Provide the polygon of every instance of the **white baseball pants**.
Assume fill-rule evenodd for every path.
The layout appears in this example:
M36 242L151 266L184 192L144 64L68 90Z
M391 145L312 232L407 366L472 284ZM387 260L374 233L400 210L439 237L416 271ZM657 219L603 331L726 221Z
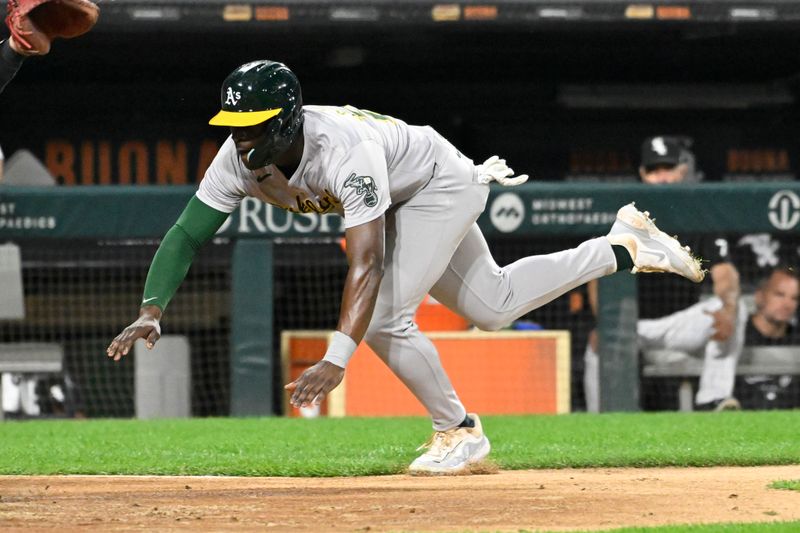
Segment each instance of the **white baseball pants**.
M521 315L545 304L587 281L615 272L616 261L610 244L605 237L590 240L573 249L547 255L528 257L502 268L494 262L484 238L475 222L485 207L489 186L477 183L475 166L443 139L437 171L429 184L412 198L386 213L385 272L373 316L365 340L429 411L435 431L456 427L466 417L466 412L441 364L437 351L431 341L421 333L412 318L427 293L482 329L491 330L499 329Z
M685 353L685 357L702 356L704 360L695 402L701 404L731 397L734 389L736 367L743 348L747 314L746 306L741 301L738 307L738 315L734 332L726 341L711 340L714 333L712 313L721 309L723 304L719 298L713 297L670 315L655 319L642 319L637 322L637 331L639 347L644 351L647 358L647 350L672 350ZM585 355L584 388L587 407L587 411L596 413L599 409L599 355L587 344ZM648 362L656 364L668 362L653 360Z

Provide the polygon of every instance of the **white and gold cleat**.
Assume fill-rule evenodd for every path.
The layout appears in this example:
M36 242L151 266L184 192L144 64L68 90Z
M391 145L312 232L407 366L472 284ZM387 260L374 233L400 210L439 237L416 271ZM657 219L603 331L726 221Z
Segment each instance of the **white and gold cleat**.
M634 265L631 273L644 272L667 272L677 274L695 282L701 282L705 276L705 272L702 268L698 259L693 256L688 246L682 246L676 237L671 237L657 228L647 211L641 212L632 203L622 207L617 214L616 220L607 237L611 244L624 246L631 255Z
M440 475L464 473L472 465L482 460L489 454L491 447L489 441L483 432L479 417L475 414L470 413L469 417L476 423L472 428L458 427L445 431L438 431L424 444L417 450L428 449L425 453L414 460L409 467L409 474L422 475L440 474Z

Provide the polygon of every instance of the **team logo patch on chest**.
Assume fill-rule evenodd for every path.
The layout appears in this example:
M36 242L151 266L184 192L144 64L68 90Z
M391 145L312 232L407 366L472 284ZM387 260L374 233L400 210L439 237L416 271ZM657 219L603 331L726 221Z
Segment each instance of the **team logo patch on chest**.
M367 207L374 207L378 202L377 188L372 176L357 176L354 172L344 181L344 187L354 188L357 195L363 195L364 197L363 201Z

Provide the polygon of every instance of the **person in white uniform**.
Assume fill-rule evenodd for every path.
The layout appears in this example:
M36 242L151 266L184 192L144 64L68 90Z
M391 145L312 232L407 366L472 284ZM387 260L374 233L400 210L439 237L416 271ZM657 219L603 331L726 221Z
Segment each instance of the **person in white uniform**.
M502 268L494 262L476 222L486 203L490 181L510 186L523 182L528 176L517 176L496 156L477 166L430 127L411 126L398 119L355 108L303 105L299 81L284 64L265 60L241 65L224 80L221 93L222 110L209 122L232 130L177 223L165 236L150 266L138 319L115 338L106 351L116 361L128 353L136 339L144 338L150 348L160 337L159 319L186 274L197 248L210 239L245 196L254 197L293 212L339 213L345 220L346 255L349 263L337 329L323 359L287 385L293 406L306 407L321 401L342 380L347 363L361 340L365 340L429 411L435 432L424 453L410 465L410 473L452 473L462 471L489 454L490 446L477 415L467 413L441 364L435 347L412 320L416 310L427 293L485 330L497 330L523 314L588 281L621 270L677 273L698 282L705 276L697 260L673 238L661 233L647 216L632 205L622 207L608 236L588 240L574 249L543 256L528 257Z

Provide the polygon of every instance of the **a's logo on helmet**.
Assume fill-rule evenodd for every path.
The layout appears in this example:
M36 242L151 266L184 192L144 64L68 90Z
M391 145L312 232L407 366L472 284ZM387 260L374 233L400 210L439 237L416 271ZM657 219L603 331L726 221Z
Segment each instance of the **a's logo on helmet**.
M344 187L354 188L357 195L364 195L364 202L367 207L374 207L378 202L377 188L372 176L357 176L354 172L345 180Z
M228 105L236 105L241 97L241 93L237 91L238 92L234 92L230 87L227 88L225 104Z

